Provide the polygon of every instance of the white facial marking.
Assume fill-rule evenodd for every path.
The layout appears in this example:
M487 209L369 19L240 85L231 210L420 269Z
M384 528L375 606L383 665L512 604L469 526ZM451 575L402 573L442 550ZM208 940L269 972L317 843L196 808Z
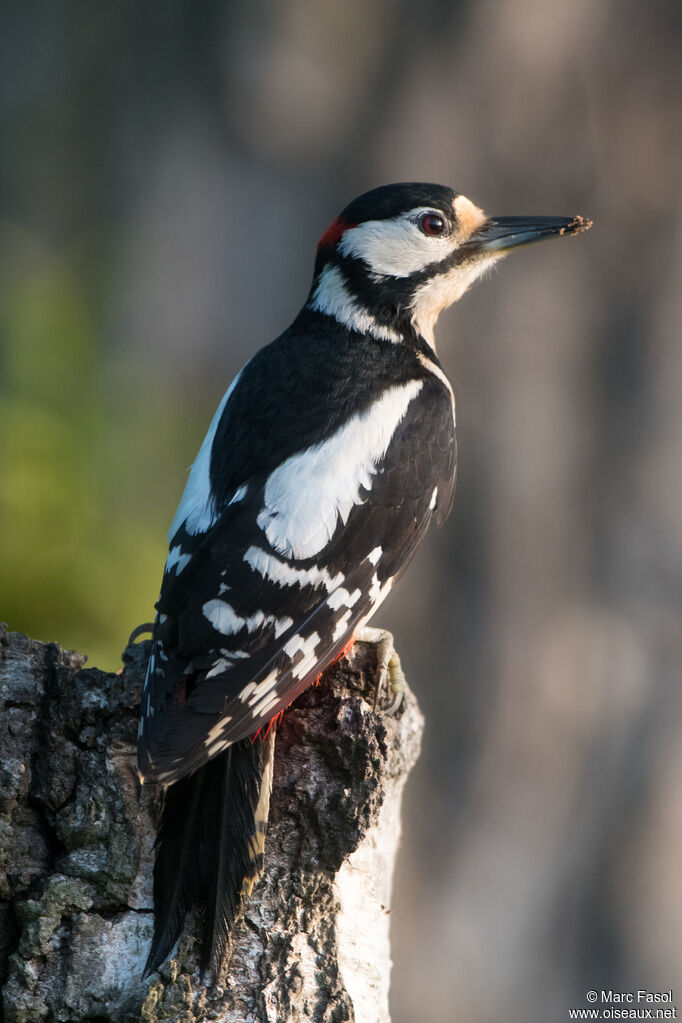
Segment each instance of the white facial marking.
M164 572L167 573L175 568L176 574L180 574L191 559L191 554L184 554L180 545L176 545L170 550L166 560Z
M264 627L274 626L276 638L284 632L293 624L293 620L288 617L278 619L261 611L255 613L247 618L242 617L236 613L231 605L219 599L214 599L205 603L202 608L203 614L222 635L228 635L238 632L245 626L250 633Z
M183 494L167 535L170 542L183 522L187 531L191 535L207 531L217 520L214 497L210 485L210 462L213 443L219 423L228 401L241 376L241 371L234 380L224 395L212 420L190 472Z
M491 253L484 256L478 255L469 262L457 265L446 272L439 274L417 287L413 295L411 306L413 327L434 348L434 326L440 312L454 303L467 291L471 284L495 263L504 254L498 253Z
M453 206L457 220L460 241L466 240L485 223L487 218L485 213L464 195L457 195L453 201Z
M354 505L362 503L360 488L370 489L372 478L411 402L423 387L423 382L414 380L402 386L390 388L363 413L352 416L341 429L329 439L289 458L267 478L264 494L264 507L256 519L273 548L285 556L300 559L311 557L319 552L332 537L340 520L345 524Z
M419 207L392 219L368 221L345 231L339 244L339 249L344 255L364 260L372 273L383 276L406 277L447 257L457 247L458 239L450 234L439 237L424 235L417 223L419 216L429 212L440 213L430 207Z
M363 334L368 334L380 340L386 340L399 343L402 339L398 332L378 322L348 291L343 275L338 267L328 265L322 271L309 305L310 308L332 316L350 329Z
M335 576L331 576L327 569L314 566L307 569L298 569L268 554L262 549L252 546L244 554L244 560L255 571L259 572L263 577L275 582L282 586L291 586L296 585L302 587L308 585L315 587L323 586L329 593L344 581L344 575L341 571Z

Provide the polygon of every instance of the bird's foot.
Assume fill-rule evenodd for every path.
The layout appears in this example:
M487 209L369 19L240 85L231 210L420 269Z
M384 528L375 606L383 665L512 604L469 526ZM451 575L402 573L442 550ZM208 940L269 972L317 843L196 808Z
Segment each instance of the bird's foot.
M367 626L362 628L355 638L357 642L371 644L376 647L377 665L377 681L373 706L376 711L379 705L379 698L386 683L388 680L388 702L379 709L391 715L396 714L402 705L406 683L399 656L395 650L393 634L386 630Z

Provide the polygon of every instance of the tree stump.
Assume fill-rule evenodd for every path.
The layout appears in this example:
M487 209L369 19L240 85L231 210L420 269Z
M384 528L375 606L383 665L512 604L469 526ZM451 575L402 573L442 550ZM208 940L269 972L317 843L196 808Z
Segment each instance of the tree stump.
M222 975L207 987L199 974L191 919L171 959L146 981L140 978L152 934L151 870L159 790L139 783L135 761L137 714L149 642L128 647L120 675L84 668L82 657L1 629L0 634L0 983L5 1023L48 1021L214 1020L228 1023L301 1021L375 1023L388 1021L390 889L400 827L400 802L404 782L419 753L423 718L409 689L399 715L390 718L372 710L375 664L373 648L358 645L351 659L336 665L287 711L276 735L274 778L265 871L236 926Z

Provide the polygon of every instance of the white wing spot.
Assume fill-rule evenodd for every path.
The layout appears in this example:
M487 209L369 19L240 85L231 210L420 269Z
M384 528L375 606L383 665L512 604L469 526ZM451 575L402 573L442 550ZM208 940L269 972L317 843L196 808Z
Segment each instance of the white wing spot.
M351 609L361 597L361 589L356 589L351 595L344 587L339 587L327 600L328 606L333 610L338 610L341 606L345 606Z
M250 693L250 697L248 701L250 707L262 699L275 687L281 673L277 669L273 669L260 683L254 685L253 689Z
M383 548L381 546L377 546L369 553L366 560L368 560L375 566L376 566L383 552Z
M275 582L282 586L290 586L297 585L301 587L308 585L315 587L322 586L330 592L344 581L345 575L341 572L332 577L327 569L315 566L305 569L296 568L289 564L278 559L259 548L252 546L247 549L243 560L255 571L259 572L263 577Z
M336 623L332 638L335 643L338 640L347 632L351 611L349 608Z
M275 639L292 626L293 620L289 617L278 619L261 611L257 612L246 618L237 614L231 605L220 599L214 599L205 603L202 608L203 614L216 629L224 635L228 635L238 632L245 626L249 632L254 632L263 627L274 625Z
M177 574L181 573L191 559L191 554L183 553L182 549L180 545L176 545L170 550L166 560L164 572L168 574L174 567Z
M217 725L210 729L203 743L207 746L224 739L225 728L231 719L230 716L224 716Z

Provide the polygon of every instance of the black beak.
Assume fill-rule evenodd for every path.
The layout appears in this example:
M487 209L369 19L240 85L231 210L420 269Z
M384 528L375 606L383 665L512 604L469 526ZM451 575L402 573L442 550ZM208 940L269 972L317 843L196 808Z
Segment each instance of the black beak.
M549 217L509 217L491 218L460 247L476 253L489 253L500 252L520 246L534 243L555 236L577 234L592 227L592 221L581 216L571 218Z

